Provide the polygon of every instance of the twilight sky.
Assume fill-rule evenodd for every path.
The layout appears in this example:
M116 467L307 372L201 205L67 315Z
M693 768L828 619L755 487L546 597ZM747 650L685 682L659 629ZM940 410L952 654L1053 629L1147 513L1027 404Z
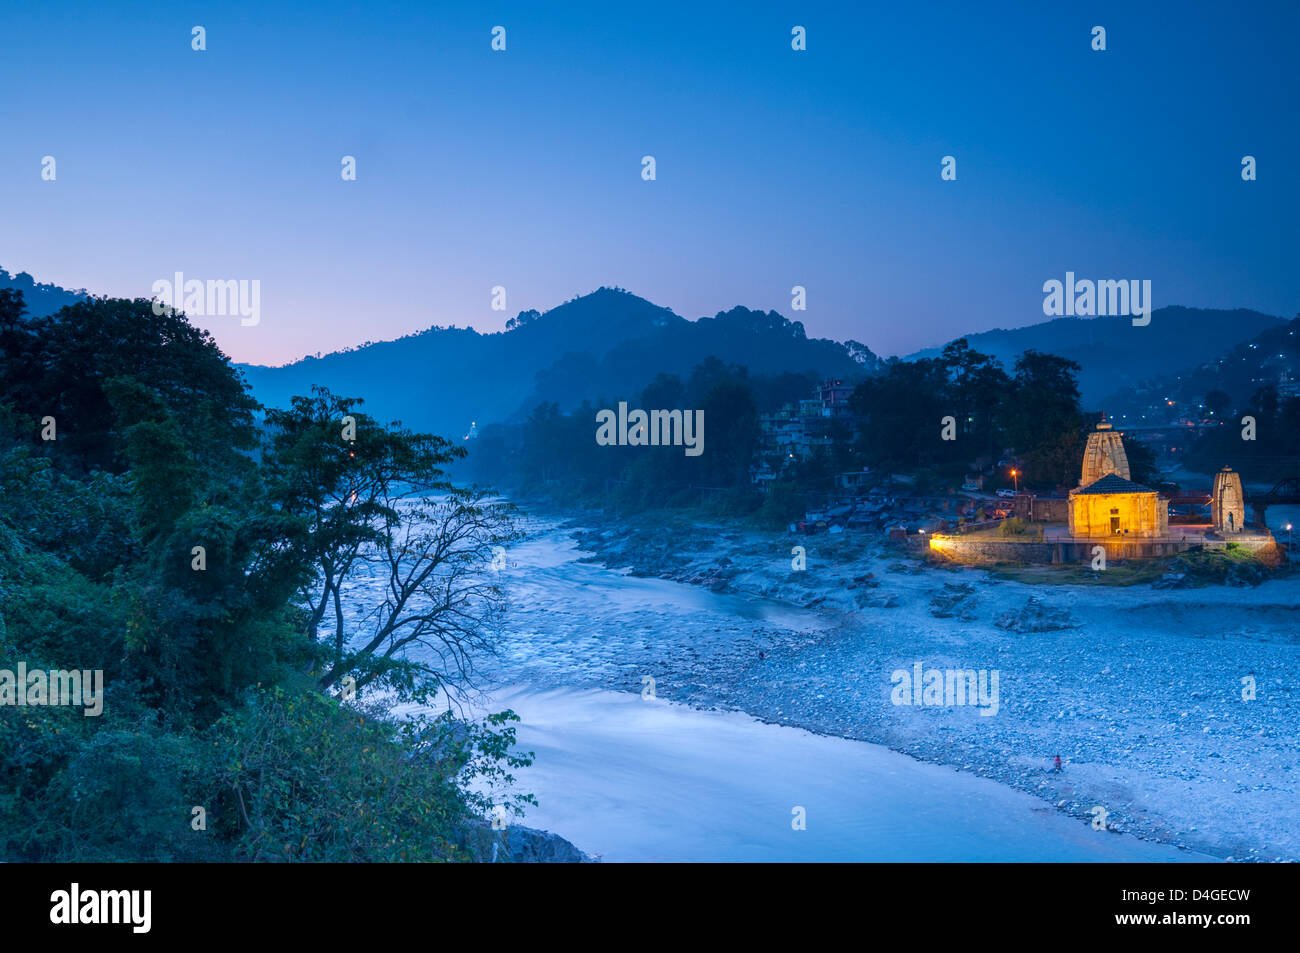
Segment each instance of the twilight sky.
M182 270L188 278L261 280L261 324L244 328L236 317L198 320L235 360L269 364L448 323L492 332L523 308L547 309L601 285L618 285L693 319L741 304L802 319L810 335L859 339L881 354L904 353L966 332L1044 321L1042 282L1065 277L1151 279L1155 306L1247 307L1291 318L1300 308L1297 255L1300 3L1210 3L634 4L360 2L164 4L41 1L6 5L0 78L0 266L69 287L122 296L148 296L153 282ZM940 181L942 156L957 157L957 181ZM791 286L807 287L807 311L791 311ZM357 157L357 181L340 179L341 156ZM1257 157L1258 181L1241 180L1242 156ZM492 286L507 288L507 311L490 310ZM191 51L192 26L207 28L207 51ZM807 28L807 51L791 51L792 26ZM655 156L658 180L641 180L641 156ZM1107 51L1091 50L1092 26L1107 28ZM490 50L493 26L506 27L507 51ZM56 157L57 180L41 180L44 155Z

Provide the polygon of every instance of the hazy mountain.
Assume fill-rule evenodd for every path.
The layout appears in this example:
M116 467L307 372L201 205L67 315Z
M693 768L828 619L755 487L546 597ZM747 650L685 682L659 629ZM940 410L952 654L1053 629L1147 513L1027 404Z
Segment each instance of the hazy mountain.
M1139 412L1165 400L1173 400L1176 405L1201 403L1211 390L1222 391L1228 395L1227 409L1245 408L1256 391L1268 385L1282 388L1300 378L1300 316L1291 321L1269 329L1219 354L1213 359L1144 381L1137 387L1123 389L1107 398L1107 404L1122 412Z
M30 274L23 272L12 275L5 269L0 268L0 289L16 289L22 291L28 313L32 317L42 317L53 313L66 305L72 304L87 297L85 289L70 291L56 285L37 283Z
M813 371L823 376L852 377L876 371L881 361L863 344L808 338L801 323L774 313L739 308L691 321L624 290L603 288L542 313L528 310L510 321L503 332L483 334L468 328L434 328L393 341L374 343L280 367L241 366L259 401L279 406L318 383L345 395L365 397L367 410L384 420L401 419L410 426L460 437L471 425L516 419L546 400L568 411L585 399L635 396L660 371L684 376L710 355L760 374ZM1010 371L1018 355L1031 348L1068 357L1082 364L1080 382L1086 406L1115 412L1145 406L1155 391L1180 401L1199 400L1212 388L1227 391L1236 407L1243 405L1260 385L1300 375L1296 322L1245 309L1215 310L1171 306L1156 310L1148 327L1133 327L1129 317L1061 318L1018 329L998 329L965 335L972 348L997 356ZM84 289L73 291L0 269L0 287L21 289L32 315L46 315L88 296ZM906 358L935 357L942 348L928 348Z
M256 397L266 405L284 405L292 395L308 393L312 384L327 386L336 393L366 398L366 411L384 420L399 419L409 426L457 437L472 424L509 420L528 413L541 401L554 401L565 411L588 399L636 396L659 372L686 374L710 355L760 373L815 371L826 376L850 377L875 369L879 361L864 346L807 338L803 326L776 313L737 309L692 321L623 290L603 288L542 313L524 311L501 332L482 334L471 329L435 328L393 341L373 344L280 367L243 366Z
M999 358L1010 372L1016 357L1028 349L1058 354L1081 364L1080 387L1085 405L1096 409L1112 393L1167 374L1215 360L1240 343L1286 323L1281 318L1249 310L1213 310L1171 306L1155 310L1147 327L1133 327L1131 317L1060 318L1017 329L997 329L965 336L971 347ZM937 356L942 348L930 348L909 355L908 359Z

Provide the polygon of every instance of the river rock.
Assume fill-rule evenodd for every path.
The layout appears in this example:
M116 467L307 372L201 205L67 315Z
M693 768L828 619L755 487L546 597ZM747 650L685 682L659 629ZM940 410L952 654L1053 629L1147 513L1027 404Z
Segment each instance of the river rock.
M895 608L900 604L897 598L890 594L881 594L864 591L857 591L854 595L855 604L860 608Z
M1030 596L1025 606L1018 610L1010 610L997 616L994 625L1006 630L1019 633L1032 633L1075 628L1079 627L1079 623L1075 621L1068 611L1046 605L1035 596Z
M470 849L475 861L486 863L596 863L599 859L582 851L569 841L555 833L518 825L509 825L503 830L493 830L488 821L484 821L472 832Z
M974 586L963 583L944 584L943 589L932 595L930 606L931 614L938 618L949 618L956 617L968 622L975 618L973 611L973 600Z

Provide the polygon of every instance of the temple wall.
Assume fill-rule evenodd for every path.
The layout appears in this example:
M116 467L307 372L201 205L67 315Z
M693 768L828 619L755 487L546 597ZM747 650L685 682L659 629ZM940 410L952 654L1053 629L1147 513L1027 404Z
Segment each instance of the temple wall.
M1014 515L1032 522L1068 522L1069 504L1068 499L1050 498L1043 498L1023 493L1016 496L1013 506Z
M1053 558L1054 543L1035 542L990 538L936 536L929 541L931 549L962 562L979 563L1012 562L1048 563L1058 561Z
M1069 523L1071 536L1102 539L1122 536L1143 538L1162 536L1167 532L1167 505L1161 502L1156 492L1146 493L1100 494L1074 494L1070 500ZM1112 518L1119 519L1120 534L1116 534L1112 526Z
M982 537L940 536L932 537L928 544L931 550L959 562L975 565L997 563L1023 563L1044 564L1091 563L1095 556L1094 549L1100 545L1105 551L1108 562L1169 556L1190 550L1225 548L1229 541L1188 537L1145 539L1120 538L1046 541L1042 542ZM1267 555L1277 550L1274 540L1269 534L1249 534L1233 542L1252 552Z

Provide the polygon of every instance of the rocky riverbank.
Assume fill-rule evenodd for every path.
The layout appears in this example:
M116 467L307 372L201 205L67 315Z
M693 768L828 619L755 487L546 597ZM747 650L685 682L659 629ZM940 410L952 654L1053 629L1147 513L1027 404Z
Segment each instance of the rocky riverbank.
M637 611L625 615L636 633L584 647L580 681L636 691L646 675L654 677L659 696L700 706L732 707L764 720L882 744L925 760L944 763L1020 788L1087 822L1102 808L1109 827L1229 859L1300 859L1300 736L1300 691L1293 674L1300 659L1300 589L1294 576L1276 577L1253 587L1160 588L1024 583L981 570L932 568L879 537L852 533L803 537L667 518L639 523L585 521L566 527L588 558L627 572L805 608L816 614L817 626L793 626L766 620L644 620ZM928 669L998 672L998 713L987 717L971 706L898 704L892 675L920 665Z
M469 839L474 862L485 863L597 863L599 858L588 854L558 834L521 825L511 824L500 830L494 830L486 820L474 830Z

